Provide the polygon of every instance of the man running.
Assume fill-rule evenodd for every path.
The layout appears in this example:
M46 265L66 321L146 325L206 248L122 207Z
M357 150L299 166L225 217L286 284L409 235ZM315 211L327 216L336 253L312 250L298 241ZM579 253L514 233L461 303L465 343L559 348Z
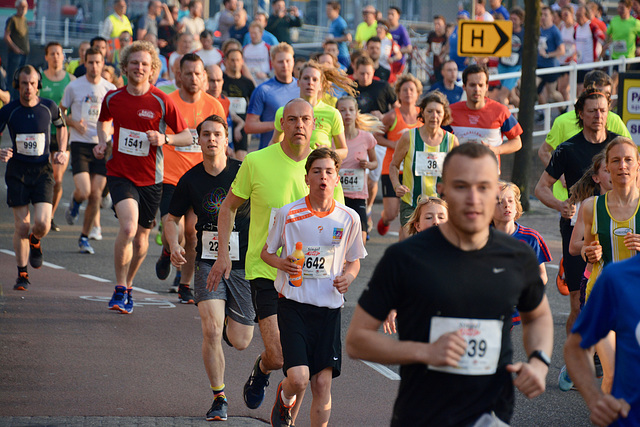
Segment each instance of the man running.
M192 144L192 137L185 121L171 99L161 91L149 84L152 73L159 71L160 63L155 49L151 43L144 41L136 41L121 56L121 67L128 79L127 86L108 93L103 101L97 127L99 144L93 149L97 159L104 158L110 138L108 130L113 120L114 128L112 156L107 162L107 181L113 202L113 207L120 225L114 248L114 259L116 278L116 288L108 305L109 309L130 314L133 310L132 288L134 278L147 253L148 239L161 198L163 173L163 145L188 146ZM165 135L167 125L175 131L175 135Z
M87 50L85 54L84 63L87 71L85 75L71 82L67 87L60 103L61 109L70 128L70 137L73 175L75 187L69 206L65 212L67 223L71 225L75 223L78 218L81 204L88 200L78 245L81 253L94 254L94 250L90 244L88 236L99 212L103 191L106 184L106 163L104 159L97 159L92 151L98 142L97 127L97 122L102 102L107 92L116 89L115 85L102 78L102 72L104 65L104 57L100 50L94 47ZM73 115L69 114L69 110L74 111Z
M449 207L449 220L390 247L378 264L368 285L359 300L346 339L349 356L386 364L401 364L401 383L392 418L391 426L436 425L501 425L496 418L508 423L514 410L514 385L530 399L544 392L553 341L553 320L539 272L538 261L531 247L490 227L499 192L497 160L490 148L480 144L463 144L448 153L443 165L442 190ZM523 342L530 361L512 364L511 321L514 305L520 311L523 325ZM377 330L393 308L397 310L399 340L389 337Z
M227 195L242 162L227 157L228 129L225 118L212 114L197 126L203 161L192 168L180 178L172 198L164 229L165 236L171 249L171 260L175 266L184 266L187 262L185 248L179 244L181 218L192 211L197 217L196 271L194 280L195 298L201 320L203 334L202 353L205 367L214 396L213 404L205 416L208 421L227 419L227 401L224 390L224 373L225 359L221 344L221 338L238 350L244 350L252 340L255 314L251 299L250 283L245 279L245 257L248 243L249 221L249 209L241 209L236 216L232 234L231 247L232 269L228 278L223 278L217 287L207 286L208 274L218 254L218 228L219 206Z
M18 270L18 276L14 290L26 290L30 284L27 268L27 259L33 268L41 268L43 261L43 254L40 240L50 231L53 195L53 172L50 160L50 129L53 124L57 129L56 137L60 149L53 157L54 162L61 164L68 162L66 149L67 131L63 117L58 107L53 101L39 97L38 92L41 87L41 77L36 69L29 64L16 71L13 82L13 88L19 92L19 99L12 101L0 110L0 133L8 126L13 148L0 149L0 161L8 162L5 175L5 180L7 187L7 204L13 210L15 228L13 238L13 242ZM31 227L29 203L33 204L34 227Z

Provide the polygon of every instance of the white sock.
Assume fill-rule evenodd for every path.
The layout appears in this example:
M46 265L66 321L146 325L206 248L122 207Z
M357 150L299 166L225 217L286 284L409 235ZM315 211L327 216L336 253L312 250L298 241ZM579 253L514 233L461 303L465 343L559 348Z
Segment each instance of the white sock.
M296 396L295 395L291 398L290 399L286 398L283 390L281 390L281 399L284 405L288 407L290 407L294 405L296 400Z

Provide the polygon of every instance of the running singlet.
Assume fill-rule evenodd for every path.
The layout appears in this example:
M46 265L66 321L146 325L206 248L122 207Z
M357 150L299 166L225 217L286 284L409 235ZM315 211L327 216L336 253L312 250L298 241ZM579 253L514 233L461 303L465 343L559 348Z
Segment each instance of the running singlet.
M134 96L128 93L126 87L109 92L103 101L98 121L103 122L114 120L114 130L112 156L107 162L107 176L114 176L128 179L137 186L147 186L162 183L164 167L162 147L153 146L149 142L145 131L154 130L162 134L166 133L167 125L177 134L187 128L187 124L171 99L161 91L153 86L144 94L140 96Z
M627 233L637 234L640 228L640 214L638 210L639 203L631 217L625 220L617 220L612 217L607 204L609 191L603 196L598 196L594 197L593 217L591 233L596 237L602 247L602 257L597 263L593 264L592 272L587 283L586 296L588 298L595 282L602 271L603 267L613 262L618 262L635 256L637 251L628 249L624 243L624 239Z
M410 129L410 142L409 147L404 159L405 171L403 174L403 185L409 188L409 191L400 199L411 206L417 206L417 200L422 195L433 197L437 196L437 192L436 187L441 178L444 159L446 155L453 147L454 136L445 130L442 142L437 146L430 146L424 143L418 129Z
M53 81L48 78L44 72L41 75L42 81L41 83L42 87L39 94L42 98L46 98L51 100L59 105L66 87L71 81L70 74L65 72L65 75L63 79L59 81ZM56 133L56 128L52 124L51 128L51 132L54 136Z
M115 85L102 78L97 84L90 83L85 75L69 83L65 89L60 105L70 111L74 120L78 121L83 120L86 125L86 130L84 134L80 134L74 127L69 127L70 135L69 142L78 142L98 144L97 127L97 123L102 102L105 96L108 92L116 89Z
M407 124L402 115L399 108L395 108L396 117L392 125L387 133L387 137L389 140L397 142L406 131L421 126L422 122L418 120L412 124ZM389 175L389 167L391 163L395 149L387 147L383 161L383 164L381 172L382 175ZM418 114L419 116L419 108L415 107Z
M44 163L49 161L50 129L51 124L56 127L63 127L65 123L59 108L51 99L40 98L39 103L32 107L24 107L19 100L12 101L0 110L0 133L8 126L11 138L14 159L30 163Z
M197 102L193 103L184 102L180 97L178 89L169 95L183 116L192 135L192 145L182 147L166 146L163 147L165 173L163 183L176 186L183 174L202 161L202 155L201 148L198 142L197 126L208 117L214 114L226 119L221 103L205 92L201 92L201 97ZM175 134L171 129L167 129L167 134Z
M317 212L312 209L308 196L277 209L275 223L271 228L266 242L268 253L275 253L282 246L280 257L285 258L295 250L296 242L302 242L305 261L303 268L303 281L301 287L295 287L289 284L289 275L278 269L274 286L278 293L291 300L320 307L339 308L344 304L344 297L333 285L333 280L342 274L344 262L353 262L368 255L362 241L360 218L354 210L342 204L334 202L330 212Z
M319 101L314 108L315 127L311 134L310 143L311 150L321 147L332 148L332 138L337 135L344 133L344 127L341 115L337 109L328 105L322 101ZM277 111L274 121L274 126L277 131L282 132L280 121L283 115L284 107L280 107Z
M268 231L274 220L276 210L287 204L306 196L309 192L304 179L306 172L305 167L306 159L298 162L294 161L284 153L280 144L275 144L248 154L242 164L231 186L233 194L244 199L250 199L251 211L251 218L249 232L249 240L245 267L246 279L264 278L275 281L276 275L276 269L266 264L260 257L260 253L267 239ZM342 189L339 185L334 193L334 198L340 202L344 201Z

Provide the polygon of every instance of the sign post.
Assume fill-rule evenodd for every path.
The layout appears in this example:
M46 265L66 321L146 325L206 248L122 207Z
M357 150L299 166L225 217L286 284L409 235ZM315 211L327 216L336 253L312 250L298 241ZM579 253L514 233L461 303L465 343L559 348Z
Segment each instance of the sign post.
M618 96L618 113L627 127L635 144L640 146L640 73L619 73Z
M463 20L458 23L458 56L483 57L483 56L502 57L509 57L512 53L512 48L511 41L513 30L513 24L510 20L486 22L471 20Z

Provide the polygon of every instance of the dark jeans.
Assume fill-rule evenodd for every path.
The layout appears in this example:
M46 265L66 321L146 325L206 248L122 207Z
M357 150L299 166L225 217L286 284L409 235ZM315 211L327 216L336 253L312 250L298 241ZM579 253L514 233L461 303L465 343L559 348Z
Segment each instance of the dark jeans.
M18 91L13 88L13 81L14 73L19 69L26 64L27 55L22 55L15 53L8 48L8 58L6 70L7 72L7 86L9 91L11 95L11 99L14 100L18 98Z

